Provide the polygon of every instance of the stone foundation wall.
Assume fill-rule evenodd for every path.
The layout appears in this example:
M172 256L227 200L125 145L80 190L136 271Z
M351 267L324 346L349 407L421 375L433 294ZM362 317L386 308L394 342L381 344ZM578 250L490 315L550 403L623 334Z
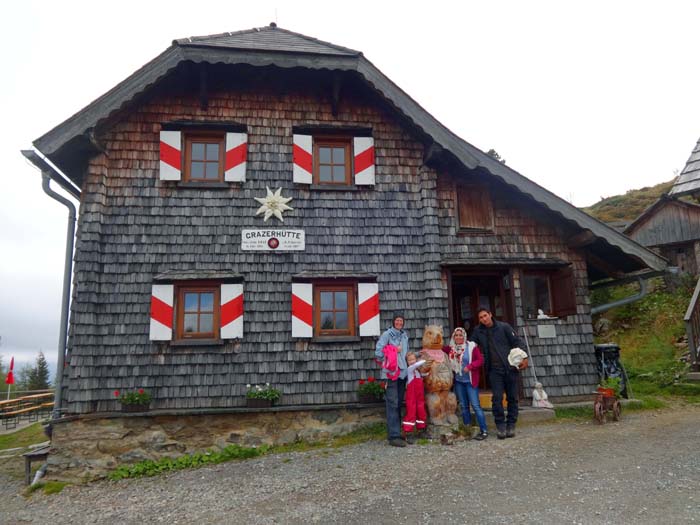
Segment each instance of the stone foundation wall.
M48 459L48 478L74 482L102 478L119 465L182 455L213 448L223 448L231 443L246 446L285 444L301 440L313 442L347 433L358 428L384 420L384 406L375 407L296 411L280 411L199 415L106 416L94 415L53 423L52 451Z

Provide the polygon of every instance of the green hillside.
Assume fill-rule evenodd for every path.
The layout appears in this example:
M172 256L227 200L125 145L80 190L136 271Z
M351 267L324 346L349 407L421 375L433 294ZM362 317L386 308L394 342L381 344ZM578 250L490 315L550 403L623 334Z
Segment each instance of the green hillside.
M628 191L624 194L605 198L593 205L582 210L604 222L625 221L630 222L637 218L645 209L656 201L663 194L668 192L673 184L673 180L652 186Z

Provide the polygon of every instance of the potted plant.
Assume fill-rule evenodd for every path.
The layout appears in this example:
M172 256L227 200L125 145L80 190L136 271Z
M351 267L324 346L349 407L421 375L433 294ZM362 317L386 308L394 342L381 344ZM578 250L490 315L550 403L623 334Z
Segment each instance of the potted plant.
M140 387L138 390L125 392L121 393L118 389L114 391L114 396L120 400L122 412L143 412L148 410L149 408L152 397L147 391Z
M386 383L382 381L376 381L375 377L370 376L366 380L361 378L358 382L358 397L360 403L375 403L383 400L386 387Z
M598 387L597 391L602 394L606 397L614 397L616 398L620 396L621 388L621 377L608 377L601 380Z
M266 408L271 406L280 399L282 392L272 387L267 383L264 385L254 385L246 384L247 390L246 394L247 406L253 408Z

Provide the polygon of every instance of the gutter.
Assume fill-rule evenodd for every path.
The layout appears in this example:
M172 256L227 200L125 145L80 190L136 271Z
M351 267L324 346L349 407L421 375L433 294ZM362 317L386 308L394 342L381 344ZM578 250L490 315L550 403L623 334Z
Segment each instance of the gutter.
M678 273L678 267L668 267L666 271L653 271L638 275L592 285L590 288L592 290L625 284L636 281L639 285L639 292L631 296L591 308L591 315L595 315L617 307L623 306L640 300L648 294L647 281L649 279L660 276L666 273L674 274Z
M54 407L52 413L52 419L58 419L61 413L62 393L62 386L67 348L68 319L70 300L70 290L72 270L72 261L75 233L76 209L73 203L69 200L51 189L50 182L54 181L72 196L79 200L81 195L80 191L70 183L56 170L52 167L33 150L21 150L22 155L41 171L42 177L42 188L45 193L68 208L68 221L67 225L61 312L58 355L55 385L55 394Z

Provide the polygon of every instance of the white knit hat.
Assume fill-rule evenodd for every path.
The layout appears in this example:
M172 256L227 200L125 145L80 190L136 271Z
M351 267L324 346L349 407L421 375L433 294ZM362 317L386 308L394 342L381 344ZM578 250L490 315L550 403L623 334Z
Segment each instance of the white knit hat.
M515 367L519 367L523 360L528 357L526 352L521 349L516 347L511 350L508 356L508 361L511 366Z

